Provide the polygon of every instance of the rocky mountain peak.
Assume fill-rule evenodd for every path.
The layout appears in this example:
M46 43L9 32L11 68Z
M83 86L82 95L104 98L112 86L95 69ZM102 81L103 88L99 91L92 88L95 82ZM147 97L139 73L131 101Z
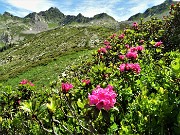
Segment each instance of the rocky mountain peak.
M106 13L101 13L96 15L92 18L97 19L109 19L116 20L114 18L110 16Z
M59 12L61 11L57 8L55 7L51 7L46 11L50 11L48 12L53 11Z
M79 17L85 17L80 13L76 16Z
M10 17L14 16L10 13L5 11L3 14L3 16L6 16Z

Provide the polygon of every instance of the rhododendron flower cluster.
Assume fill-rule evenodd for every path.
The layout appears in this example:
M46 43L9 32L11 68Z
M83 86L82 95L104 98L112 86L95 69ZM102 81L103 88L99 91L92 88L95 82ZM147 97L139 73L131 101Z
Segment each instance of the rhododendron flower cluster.
M88 79L86 80L82 80L82 83L86 83L84 84L88 85L92 82Z
M117 38L121 39L124 39L125 35L124 33L122 34Z
M138 27L138 23L136 22L134 22L133 25L134 28L137 28Z
M122 64L119 66L119 70L122 72L127 71L133 71L137 74L139 74L141 70L140 65L138 63L132 64L134 63L125 63L127 64Z
M127 58L132 59L137 59L138 55L136 51L132 52L134 51L129 51L126 55Z
M125 55L119 55L119 59L122 60L124 60L125 59Z
M130 48L128 44L125 45L126 49L129 49Z
M137 51L141 51L144 50L143 46L138 46L136 47Z
M99 85L92 91L92 95L89 94L88 99L89 97L89 104L92 105L96 105L96 106L99 110L103 108L108 111L109 110L114 107L115 102L116 104L116 100L117 94L116 95L115 91L113 91L113 86L109 85L105 88L101 88Z
M31 82L25 79L24 79L19 83L22 85L27 85L27 84L31 86L33 86L35 85Z
M128 52L127 51L126 57L130 59L137 59L138 55L137 51L138 52L142 52L140 51L144 50L143 46L138 46L134 47L131 47Z
M144 50L143 46L137 46L135 47L131 47L130 50L131 52L140 51Z
M132 52L138 51L137 50L137 48L135 47L131 47L129 51Z
M104 45L110 45L110 42L106 40L104 41Z
M107 52L106 48L102 47L98 50L98 53L107 53Z
M112 47L110 45L106 45L105 49L106 48L107 49L111 49Z
M162 46L160 45L164 42L158 41L160 42L156 42L154 46L157 47Z
M62 87L61 85L62 89L62 90L65 94L66 93L71 89L73 88L73 85L69 83L62 83Z

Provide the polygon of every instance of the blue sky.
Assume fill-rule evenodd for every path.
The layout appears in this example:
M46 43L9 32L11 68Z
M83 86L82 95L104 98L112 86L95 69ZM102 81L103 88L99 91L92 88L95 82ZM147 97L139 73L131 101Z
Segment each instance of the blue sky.
M0 13L2 14L6 11L11 13L12 14L17 16L22 17L26 16L28 13L35 12L45 11L51 7L56 7L62 12L66 15L76 15L81 12L84 16L88 17L92 17L95 15L103 12L108 14L115 18L117 21L121 21L126 20L131 16L135 14L140 12L144 12L147 8L160 4L166 0L0 0ZM180 1L180 0L174 0L176 1Z

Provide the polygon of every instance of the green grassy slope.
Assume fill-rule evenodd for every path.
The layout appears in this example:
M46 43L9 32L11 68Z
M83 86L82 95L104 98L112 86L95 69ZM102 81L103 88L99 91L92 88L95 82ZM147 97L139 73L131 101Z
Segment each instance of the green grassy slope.
M97 46L102 41L109 35L115 31L113 29L91 26L93 27L74 27L66 26L64 27L63 27L41 33L34 36L33 36L20 45L9 49L5 51L0 53L0 82L5 81L11 78L15 77L19 74L21 74L24 72L40 65L47 65L49 62L59 58L61 56L75 51L79 51L85 48L89 48Z
M6 85L17 86L17 85L21 80L26 79L33 81L34 84L40 88L44 86L50 86L50 82L54 80L57 80L58 75L61 74L66 67L73 64L77 64L79 61L85 57L90 57L91 55L92 50L81 50L83 51L76 52L72 52L70 53L53 60L44 65L40 65L36 67L29 69L29 70L22 73L13 78L9 78L8 80L3 82Z

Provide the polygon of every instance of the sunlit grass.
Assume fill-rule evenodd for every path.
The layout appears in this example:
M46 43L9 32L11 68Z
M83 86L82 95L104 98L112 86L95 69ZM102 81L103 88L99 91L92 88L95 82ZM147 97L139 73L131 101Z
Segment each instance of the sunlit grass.
M57 80L58 75L69 65L70 65L74 62L75 65L78 61L78 58L86 55L90 56L92 51L93 50L84 50L82 51L76 52L72 52L66 55L64 55L50 62L46 65L43 65L32 68L25 72L24 72L17 76L13 78L9 78L8 80L3 82L6 85L17 86L19 82L23 79L27 79L32 81L37 87L49 86L51 81L56 80Z

